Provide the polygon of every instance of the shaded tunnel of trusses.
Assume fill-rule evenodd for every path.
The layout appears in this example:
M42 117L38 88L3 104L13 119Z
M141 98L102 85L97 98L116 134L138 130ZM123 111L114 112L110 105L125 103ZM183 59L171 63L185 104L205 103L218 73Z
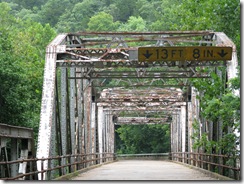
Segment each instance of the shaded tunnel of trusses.
M63 155L69 147L73 152L78 152L77 147L84 147L84 142L78 143L73 149L72 144L68 147L65 142L68 135L72 135L68 141L74 143L77 137L87 136L84 141L88 141L90 145L84 150L100 150L93 146L92 140L94 141L91 135L94 127L93 124L86 123L82 125L82 122L97 122L99 118L99 107L106 114L112 114L114 124L133 124L170 123L173 117L181 112L181 107L191 100L191 96L192 88L190 79L197 78L210 78L210 71L217 71L219 67L227 67L229 72L237 66L231 65L232 61L236 59L236 54L232 55L231 59L226 60L225 56L229 54L223 47L231 47L232 54L236 52L235 46L229 38L222 32L204 31L165 31L163 32L84 32L60 34L47 46L46 53L46 61L44 75L40 125L39 132L37 157L47 157L53 148L52 137L56 137L56 143L62 144L59 153ZM146 48L156 47L154 48L186 48L188 47L195 48L193 55L194 57L202 54L210 56L210 59L200 59L186 60L168 59L163 55L160 60L149 60L153 52L145 49L140 52L139 49L143 47ZM168 56L171 54L171 58L177 54L181 56L183 50L166 50L161 51ZM202 51L197 47L213 48L222 47L217 52L211 50ZM235 73L227 72L227 79L234 77ZM217 53L222 59L213 59ZM65 122L76 122L68 124ZM160 54L156 49L155 53ZM84 127L84 131L79 131ZM85 131L90 131L90 135ZM145 55L145 60L139 58L143 58ZM93 111L98 113L92 114Z

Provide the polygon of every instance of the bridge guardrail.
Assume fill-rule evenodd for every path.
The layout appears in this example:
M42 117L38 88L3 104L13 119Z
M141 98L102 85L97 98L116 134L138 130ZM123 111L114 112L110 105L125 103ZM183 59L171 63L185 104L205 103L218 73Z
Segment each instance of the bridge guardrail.
M25 179L30 180L36 180L38 179L37 175L40 174L41 176L41 181L45 172L48 176L47 178L48 180L56 178L70 173L90 166L115 160L117 158L132 158L163 157L167 157L174 161L181 162L214 172L216 172L221 175L240 180L240 158L226 155L208 154L203 153L181 152L172 152L170 153L162 153L140 154L122 154L106 153L80 154L72 155L58 156L46 158L35 158L25 159L13 161L8 161L0 162L0 167L1 173L5 172L3 168L11 168L11 164L21 164L26 163L29 167L28 172L19 174L20 175L14 176L2 177L1 180L21 180ZM50 163L48 169L44 169L43 164L45 160L56 162L51 167ZM36 167L38 161L41 162L42 169L39 172ZM62 165L62 159L67 159L66 164ZM76 160L71 163L70 160ZM56 176L53 178L52 173ZM76 159L70 159L74 157Z
M104 163L109 161L113 161L115 158L115 154L113 153L94 153L92 154L79 154L71 155L57 156L45 158L32 158L12 161L8 161L0 162L0 167L1 173L6 171L5 170L4 168L11 168L12 163L13 164L19 164L19 165L24 163L28 165L29 170L25 173L21 173L16 176L14 176L0 177L1 180L38 180L38 176L36 175L40 174L41 176L41 180L45 179L44 178L44 172L48 175L47 179L50 180L67 174L83 168L87 168L93 165ZM51 166L51 163L47 169L43 169L44 161L48 161L46 160L51 161L56 163ZM36 166L37 162L41 162L41 169L42 170L38 171ZM67 160L66 164L62 165L61 159L67 159ZM72 157L75 161L71 163L70 161ZM51 176L51 172L55 170L52 177Z
M120 159L118 160L125 159L169 159L169 153L143 153L141 154L117 154L115 155L116 159Z
M174 161L180 162L198 167L207 170L214 172L227 177L232 178L236 180L240 180L240 156L223 155L213 154L200 153L186 152L171 152L170 155L170 159Z

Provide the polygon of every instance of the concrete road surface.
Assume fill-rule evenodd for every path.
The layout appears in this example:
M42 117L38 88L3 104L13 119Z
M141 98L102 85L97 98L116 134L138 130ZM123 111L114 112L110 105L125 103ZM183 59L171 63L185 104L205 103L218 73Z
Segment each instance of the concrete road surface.
M150 160L122 160L108 164L103 165L87 171L72 179L73 180L216 180L218 179L207 175L202 172L183 165L168 161Z

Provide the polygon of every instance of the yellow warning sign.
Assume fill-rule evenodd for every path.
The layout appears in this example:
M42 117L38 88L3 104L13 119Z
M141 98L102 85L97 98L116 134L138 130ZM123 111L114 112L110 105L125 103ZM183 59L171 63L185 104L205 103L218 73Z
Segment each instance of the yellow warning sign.
M139 47L138 50L138 60L141 61L206 61L227 60L231 60L232 56L232 47L225 47L205 46L190 46L186 47Z

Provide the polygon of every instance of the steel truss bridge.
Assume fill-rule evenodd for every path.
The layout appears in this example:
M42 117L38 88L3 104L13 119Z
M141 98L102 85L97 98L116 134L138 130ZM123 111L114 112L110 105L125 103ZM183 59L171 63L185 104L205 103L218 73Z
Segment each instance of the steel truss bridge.
M171 132L171 152L179 153L194 152L192 136L194 131L192 125L194 120L200 120L200 109L197 97L199 92L191 85L191 80L195 78L210 78L210 72L215 72L222 76L220 67L226 67L226 82L237 75L237 60L235 44L223 32L204 31L165 31L163 32L84 32L60 34L46 47L46 60L44 72L40 123L36 158L37 160L38 179L53 179L55 172L46 173L41 171L59 166L59 175L64 175L80 168L72 165L79 162L84 162L84 158L76 155L90 155L85 160L93 159L92 163L87 161L84 167L88 167L95 163L103 163L107 158L106 153L114 155L114 137L115 125L122 124L169 124ZM177 55L181 56L184 51L178 48L194 48L193 60L179 60L172 58ZM231 48L230 59L225 59L227 53L225 48ZM157 53L160 59L150 60L152 53ZM216 59L214 53L216 48L221 50L215 51L223 59ZM61 166L67 164L67 162L73 166L68 170ZM207 130L204 121L201 129L202 133ZM58 161L43 158L58 157ZM155 50L147 50L147 48L155 48ZM201 59L200 54L206 56ZM61 155L70 155L67 158ZM214 127L208 127L211 131ZM209 48L214 50L203 50ZM145 49L140 51L141 47Z

